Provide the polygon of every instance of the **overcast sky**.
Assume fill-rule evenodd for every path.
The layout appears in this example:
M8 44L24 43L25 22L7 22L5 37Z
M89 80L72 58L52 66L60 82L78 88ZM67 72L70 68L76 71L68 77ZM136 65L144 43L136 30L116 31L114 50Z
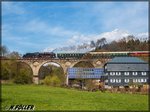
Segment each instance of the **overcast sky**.
M148 32L148 2L2 2L2 45L6 45L11 51L17 51L21 53L42 51L45 49L52 49L57 48L63 46L73 45L81 42L80 39L83 41L90 40L95 36L107 32L111 32L117 29L132 33L133 34L144 33Z

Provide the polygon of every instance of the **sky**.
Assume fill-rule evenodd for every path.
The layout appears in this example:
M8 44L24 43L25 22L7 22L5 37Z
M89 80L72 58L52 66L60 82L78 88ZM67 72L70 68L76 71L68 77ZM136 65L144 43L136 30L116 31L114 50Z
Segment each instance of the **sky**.
M38 52L49 51L56 48L67 46L76 45L93 40L99 38L99 35L105 34L109 35L107 39L111 39L111 35L113 31L126 32L132 34L143 34L148 33L148 2L119 2L116 1L112 2L2 2L2 45L5 45L11 51L16 51L22 54L29 52ZM114 36L113 40L114 39L120 38Z

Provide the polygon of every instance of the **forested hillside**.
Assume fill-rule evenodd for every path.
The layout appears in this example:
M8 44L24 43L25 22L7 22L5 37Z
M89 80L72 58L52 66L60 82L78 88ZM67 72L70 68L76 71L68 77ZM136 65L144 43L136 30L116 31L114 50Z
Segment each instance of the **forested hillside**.
M121 39L117 41L115 41L115 40L109 43L107 42L106 38L98 39L96 42L92 41L91 41L90 45L91 47L95 47L95 50L93 51L148 51L149 45L149 41L148 39L142 40L140 40L140 39L133 36L127 36L129 37L124 37Z

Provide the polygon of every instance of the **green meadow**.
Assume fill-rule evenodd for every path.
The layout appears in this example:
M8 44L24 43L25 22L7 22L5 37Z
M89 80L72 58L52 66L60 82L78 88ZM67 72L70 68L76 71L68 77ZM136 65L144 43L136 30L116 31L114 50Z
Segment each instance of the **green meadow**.
M41 85L26 85L5 84L1 85L2 91L2 110L6 110L10 105L18 104L22 104L24 105L28 104L33 105L35 106L35 110L85 110L133 110L144 111L148 110L148 95L133 94L111 93L107 92L103 93L99 91L95 92L81 91L73 89L62 88L58 87L52 87Z

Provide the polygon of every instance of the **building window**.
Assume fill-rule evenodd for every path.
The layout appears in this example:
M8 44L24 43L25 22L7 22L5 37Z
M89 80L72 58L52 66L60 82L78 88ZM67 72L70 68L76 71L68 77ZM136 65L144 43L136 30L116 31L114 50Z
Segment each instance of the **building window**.
M121 82L121 79L119 79L119 82Z
M144 79L143 82L147 82L147 79Z
M138 82L138 79L136 79L135 82Z
M137 72L132 72L132 75L137 75Z
M110 72L110 75L113 75L111 76L115 75L115 72Z
M120 72L116 72L116 75L121 75L121 73Z
M141 79L138 79L138 82L141 82Z
M141 79L141 82L147 82L147 79Z
M110 79L110 82L112 82L112 79Z
M119 83L121 82L121 79L116 79L116 82Z
M129 75L129 72L124 72L124 75Z
M110 79L111 84L112 83L115 83L115 79Z
M119 81L119 79L116 79L116 83L120 82Z
M138 82L138 79L133 79L133 82Z
M123 80L127 83L129 82L129 79L127 79Z
M142 75L146 75L146 72L142 72Z
M141 79L141 82L144 82L144 79Z

